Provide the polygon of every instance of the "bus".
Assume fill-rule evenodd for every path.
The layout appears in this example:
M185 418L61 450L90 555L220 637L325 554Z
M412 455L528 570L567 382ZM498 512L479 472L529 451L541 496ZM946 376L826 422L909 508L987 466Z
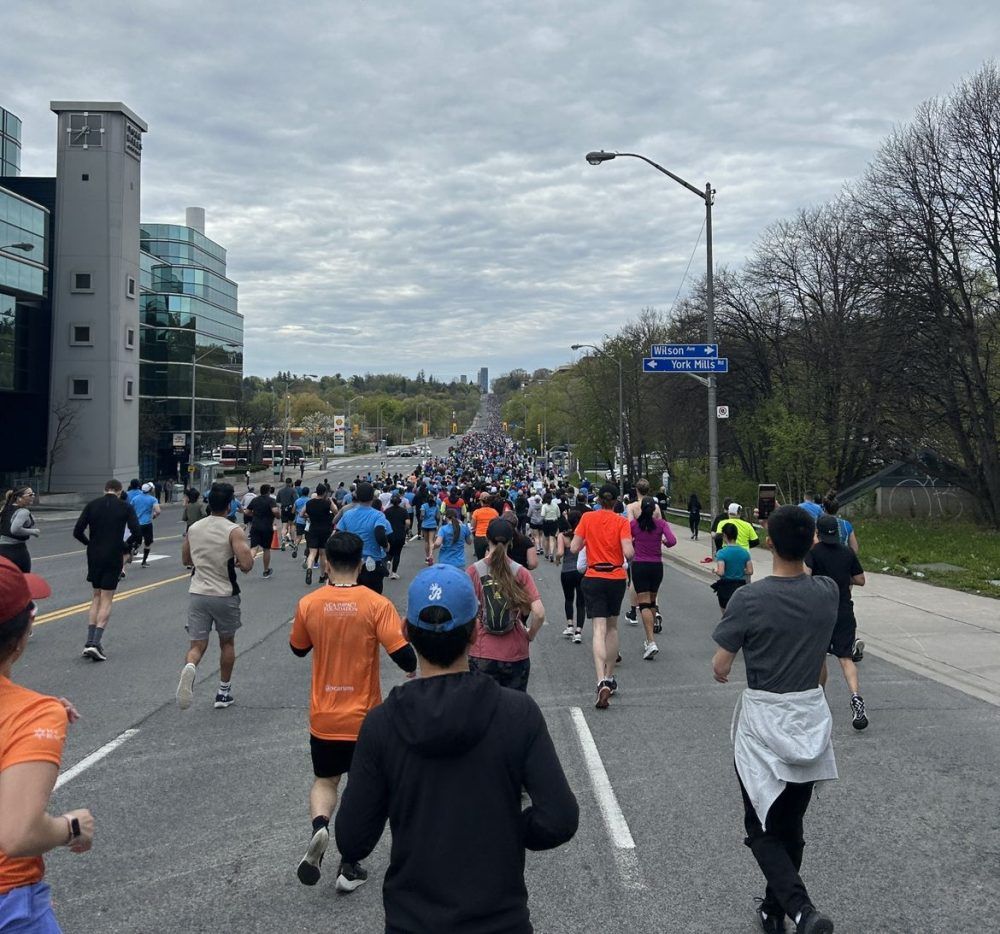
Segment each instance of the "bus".
M230 469L248 465L248 458L246 449L239 452L239 457L237 457L237 449L235 445L231 444L223 444L219 450L215 457L225 468Z

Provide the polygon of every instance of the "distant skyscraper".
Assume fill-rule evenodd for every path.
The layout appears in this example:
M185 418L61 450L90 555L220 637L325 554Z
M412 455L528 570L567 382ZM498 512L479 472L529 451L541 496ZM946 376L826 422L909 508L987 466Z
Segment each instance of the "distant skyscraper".
M462 385L466 385L468 381L468 376L464 374L460 376L460 382Z
M479 371L478 377L479 391L484 394L489 394L489 386L488 367L481 367Z

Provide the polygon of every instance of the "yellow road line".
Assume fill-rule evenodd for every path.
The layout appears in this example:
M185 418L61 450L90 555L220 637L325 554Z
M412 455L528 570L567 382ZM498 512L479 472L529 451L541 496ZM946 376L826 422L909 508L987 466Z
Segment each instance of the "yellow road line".
M79 549L79 550L63 553L54 554L50 555L32 556L32 561L34 562L49 559L71 556L86 553L86 549ZM156 539L157 542L162 541L166 541L179 539L183 537L181 534L172 536L168 536Z
M113 598L114 603L134 596L143 594L167 584L190 579L190 573L185 573L180 575L118 593ZM90 609L91 601L53 611L49 613L37 616L34 621L35 626L65 618Z

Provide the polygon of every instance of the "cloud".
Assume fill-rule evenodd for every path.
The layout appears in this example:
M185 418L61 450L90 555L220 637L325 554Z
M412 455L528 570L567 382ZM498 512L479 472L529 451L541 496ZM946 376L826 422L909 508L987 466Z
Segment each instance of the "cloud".
M245 319L247 372L425 371L442 377L558 365L570 357L569 343L600 338L645 306L670 307L701 231L705 213L698 199L634 159L590 167L582 156L595 147L643 153L700 187L709 179L718 192L714 216L717 263L738 266L763 228L800 207L826 200L863 170L882 137L923 99L945 92L992 54L1000 13L990 1L969 0L960 18L933 0L780 4L751 0L658 0L507 2L328 0L279 5L225 0L137 6L115 0L40 3L12 0L4 8L5 39L3 104L24 118L24 174L51 174L56 121L47 108L49 99L122 99L150 123L144 149L143 219L181 222L185 205L205 205L208 234L226 247ZM704 270L703 236L691 267L693 277Z

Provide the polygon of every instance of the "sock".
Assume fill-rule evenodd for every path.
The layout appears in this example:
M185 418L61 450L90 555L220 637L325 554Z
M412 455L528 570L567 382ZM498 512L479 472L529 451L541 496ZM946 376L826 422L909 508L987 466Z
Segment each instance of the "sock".
M100 646L104 630L102 627L95 627L95 633L94 640L93 644Z
M89 645L94 644L96 635L96 625L89 625L87 632L87 644Z
M219 693L226 694L231 693L231 682L224 682L220 681L219 688Z
M150 550L150 549L144 549L142 563L146 565Z
M328 827L329 823L329 817L317 816L312 819L312 828L314 833L322 828Z

